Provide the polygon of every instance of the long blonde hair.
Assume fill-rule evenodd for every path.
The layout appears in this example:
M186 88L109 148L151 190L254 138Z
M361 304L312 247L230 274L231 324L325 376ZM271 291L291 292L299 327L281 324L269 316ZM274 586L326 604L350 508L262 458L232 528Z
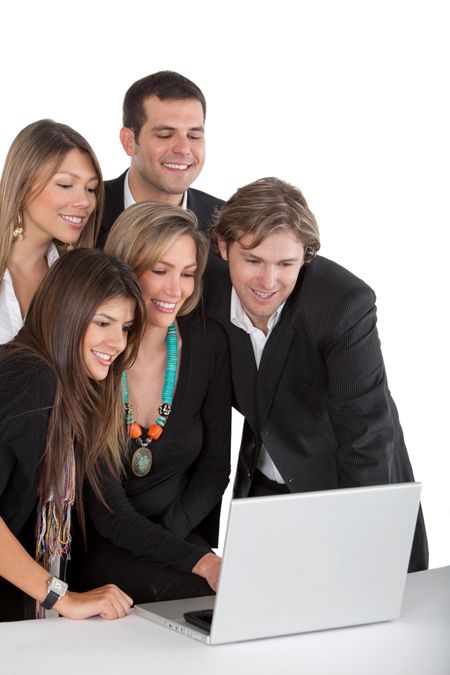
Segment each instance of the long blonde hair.
M77 243L78 247L90 247L94 245L103 212L104 192L101 169L95 154L88 142L77 132L68 126L49 119L44 119L35 122L22 129L12 143L6 158L0 182L0 282L4 275L13 242L13 231L22 215L38 178L40 183L37 193L33 190L33 197L37 196L45 187L61 165L70 150L77 149L88 155L94 166L98 179L96 191L96 207L83 230ZM39 175L45 166L46 170L45 175Z
M183 235L188 235L193 239L196 247L196 260L197 266L194 276L194 292L184 303L178 312L178 316L186 315L196 307L200 299L202 290L202 279L208 258L209 244L204 234L198 230L197 219L193 213L176 206L172 206L143 201L133 205L128 208L118 217L110 231L104 251L125 261L133 270L138 277L146 270L152 268L178 238Z

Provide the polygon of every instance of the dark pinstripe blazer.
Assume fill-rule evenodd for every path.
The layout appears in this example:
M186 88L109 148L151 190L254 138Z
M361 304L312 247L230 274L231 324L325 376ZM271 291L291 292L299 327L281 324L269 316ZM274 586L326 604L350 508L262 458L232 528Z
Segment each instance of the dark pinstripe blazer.
M375 293L365 283L332 261L320 256L302 267L296 287L286 303L279 321L268 339L257 371L249 334L230 323L230 302L231 284L227 269L210 276L205 297L206 312L224 325L230 345L235 406L245 416L245 421L234 490L236 497L247 497L262 443L266 448L290 491L294 492L412 481L414 477L405 445L396 407L389 390L376 325ZM425 569L428 564L428 549L423 519L420 513L410 569Z

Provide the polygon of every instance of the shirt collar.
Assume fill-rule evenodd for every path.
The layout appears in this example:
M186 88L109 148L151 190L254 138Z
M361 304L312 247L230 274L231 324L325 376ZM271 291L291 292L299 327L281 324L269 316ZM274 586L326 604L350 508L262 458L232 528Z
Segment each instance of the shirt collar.
M59 253L57 248L53 241L51 242L47 251L46 255L47 263L50 268L53 264L59 257Z
M130 206L136 203L136 202L131 192L131 190L129 184L129 170L128 170L125 177L124 186L124 209L126 209Z
M133 196L130 188L129 181L129 174L130 170L128 169L125 177L124 186L124 209L126 209L130 206L136 203L136 201ZM186 210L187 208L187 190L183 196L181 207Z
M51 242L47 250L46 254L46 258L49 269L59 257L59 253L57 248L54 242ZM10 272L8 268L6 268L4 274L3 280L6 285L13 287L12 278Z
M244 308L233 286L232 289L230 307L230 321L239 328L240 328L249 334L262 330L256 327L255 327L246 313ZM280 305L270 317L268 321L268 335L270 333L279 320L281 313L286 301Z

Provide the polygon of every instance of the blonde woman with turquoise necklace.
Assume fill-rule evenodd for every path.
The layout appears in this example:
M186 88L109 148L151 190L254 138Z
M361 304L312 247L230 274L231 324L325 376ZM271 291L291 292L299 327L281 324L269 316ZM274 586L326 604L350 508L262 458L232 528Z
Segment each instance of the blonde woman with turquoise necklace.
M106 475L101 488L110 509L91 492L86 501L88 524L87 549L72 552L73 583L80 590L102 582L116 583L138 603L210 594L216 589L221 559L211 551L217 543L220 501L229 478L230 410L230 370L226 338L218 324L193 313L201 294L201 281L208 254L208 242L197 229L195 216L181 208L142 202L127 209L113 225L105 250L129 263L138 278L147 308L147 325L136 360L123 376L124 419L129 435L128 455L122 480Z

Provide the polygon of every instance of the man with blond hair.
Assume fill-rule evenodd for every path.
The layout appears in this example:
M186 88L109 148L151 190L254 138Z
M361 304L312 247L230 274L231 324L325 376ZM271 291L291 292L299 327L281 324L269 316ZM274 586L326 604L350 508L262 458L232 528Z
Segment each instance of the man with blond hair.
M206 301L207 313L224 325L230 345L235 406L245 418L234 490L236 498L414 481L396 407L389 390L376 325L375 294L367 284L336 263L316 254L320 247L318 226L300 190L277 178L264 178L239 189L223 207L211 232L213 246L229 266L209 277ZM427 569L428 550L423 516L419 512L409 571Z

